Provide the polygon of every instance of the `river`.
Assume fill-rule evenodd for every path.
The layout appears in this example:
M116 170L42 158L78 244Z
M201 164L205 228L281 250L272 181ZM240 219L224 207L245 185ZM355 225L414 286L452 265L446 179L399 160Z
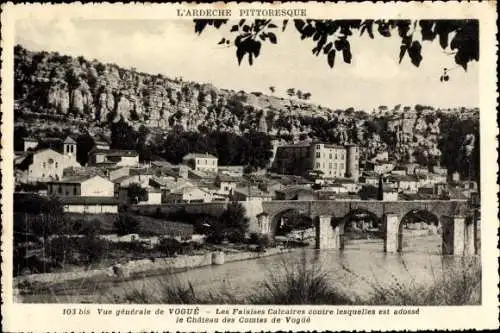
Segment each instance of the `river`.
M363 296L370 292L372 283L377 285L394 282L424 284L431 283L442 274L459 264L459 258L441 255L441 235L428 235L405 237L404 253L392 254L383 253L383 240L360 240L347 242L344 250L327 250L299 249L286 254L250 260L226 263L219 266L208 266L165 276L150 276L127 281L100 282L98 287L86 282L79 288L47 292L23 296L23 302L53 302L76 303L86 302L99 303L110 303L122 300L126 294L134 290L144 290L154 293L168 285L177 284L186 285L190 283L198 296L225 292L241 300L261 286L262 282L282 274L286 270L305 264L309 269L319 268L328 275L332 282L344 289L348 293Z

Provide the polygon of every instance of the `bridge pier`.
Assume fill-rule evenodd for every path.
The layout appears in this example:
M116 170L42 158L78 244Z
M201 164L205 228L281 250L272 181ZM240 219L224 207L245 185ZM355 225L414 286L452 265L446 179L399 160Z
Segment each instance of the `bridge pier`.
M257 215L257 220L260 234L270 234L271 232L271 225L269 217L270 216L266 213L262 213Z
M334 229L331 224L331 215L323 215L319 216L316 228L316 249L335 249L339 248L339 243L338 226Z
M401 246L400 242L402 239L399 234L399 215L392 213L386 213L383 218L383 223L385 231L384 244L384 251L388 253L395 253L401 250Z
M466 230L465 217L461 216L442 216L442 233L443 231L442 238L442 253L445 255L460 255L469 254L468 251L466 253L466 243L469 239L466 236Z
M476 251L475 248L475 230L473 221L469 221L469 223L465 223L465 245L464 254L470 256L470 255L474 255Z

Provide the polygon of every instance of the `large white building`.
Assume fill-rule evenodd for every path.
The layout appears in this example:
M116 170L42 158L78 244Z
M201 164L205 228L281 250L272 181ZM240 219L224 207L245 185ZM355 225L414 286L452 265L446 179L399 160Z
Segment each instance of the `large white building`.
M190 153L183 157L183 163L189 166L193 169L197 171L216 173L218 172L218 159L217 157L207 153L203 154L195 153Z
M320 173L325 178L350 178L356 180L359 178L359 147L355 145L348 145L344 146L321 143L305 143L307 144L286 145L278 147L273 164L273 171L284 174L289 174L304 175L308 172L313 171Z
M44 181L57 180L62 178L64 169L72 167L81 167L81 165L77 162L76 157L77 148L76 143L72 138L68 137L62 142L62 147L59 147L62 152L57 151L56 148L43 148L37 149L38 146L30 145L31 141L26 144L32 151L26 152L20 160L16 162L16 168L26 172L26 181Z

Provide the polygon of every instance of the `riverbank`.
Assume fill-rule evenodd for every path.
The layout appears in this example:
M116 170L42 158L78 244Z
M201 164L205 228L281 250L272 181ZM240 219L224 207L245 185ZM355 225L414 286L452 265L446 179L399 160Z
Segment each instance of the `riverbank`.
M35 274L24 276L14 278L14 285L18 287L19 295L35 291L39 292L45 289L57 290L62 288L66 289L80 285L86 281L92 281L93 283L106 282L122 282L142 278L176 273L213 265L221 265L232 262L255 259L287 253L293 251L293 248L286 248L278 247L267 249L261 252L254 252L246 251L234 252L214 251L199 255L182 255L175 257L145 259L129 261L123 264L117 264L106 268L81 271L39 274Z

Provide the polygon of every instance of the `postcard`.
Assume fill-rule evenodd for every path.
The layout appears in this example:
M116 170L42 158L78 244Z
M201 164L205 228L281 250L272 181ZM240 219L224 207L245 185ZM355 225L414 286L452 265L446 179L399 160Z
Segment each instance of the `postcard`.
M300 331L460 329L498 328L497 149L496 10L492 2L449 2L284 3L138 4L2 4L2 123L1 127L2 221L2 327L7 332L44 331Z

